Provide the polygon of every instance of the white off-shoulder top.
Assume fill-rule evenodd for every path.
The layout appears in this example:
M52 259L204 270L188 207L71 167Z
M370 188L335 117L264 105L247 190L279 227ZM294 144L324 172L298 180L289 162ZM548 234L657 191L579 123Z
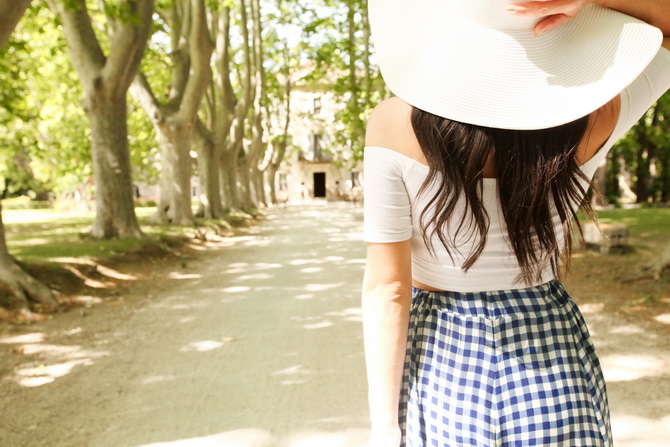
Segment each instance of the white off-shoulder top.
M550 268L546 270L537 284L520 284L515 282L520 272L518 263L508 242L506 228L498 200L496 179L483 179L483 204L489 215L490 225L484 250L473 266L466 272L461 268L479 237L465 234L457 241L458 251L449 256L439 240L433 240L435 257L429 252L421 234L419 216L436 190L429 188L419 197L418 192L429 171L427 166L396 151L381 147L366 147L364 154L364 238L366 242L387 243L411 240L412 276L415 280L437 289L461 292L475 292L495 290L505 290L542 284L554 278ZM625 134L660 96L670 88L670 52L662 47L658 54L641 75L621 93L621 109L619 118L611 137L595 155L580 167L588 178L592 178L597 168L615 142ZM562 224L557 215L553 221L561 246L563 242ZM464 207L458 207L455 212L453 222L460 222Z

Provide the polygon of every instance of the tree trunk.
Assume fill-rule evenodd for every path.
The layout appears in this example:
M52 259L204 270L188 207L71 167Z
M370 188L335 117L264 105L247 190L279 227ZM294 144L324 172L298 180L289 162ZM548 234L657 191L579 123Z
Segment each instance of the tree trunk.
M592 181L594 189L591 199L591 207L602 207L607 205L606 198L608 192L607 189L607 167L606 162L604 159L601 165L597 169L595 173Z
M643 147L638 152L637 156L636 179L635 186L636 202L639 203L647 202L649 198L650 168L648 148Z
M267 207L268 205L265 188L264 170L262 170L258 167L254 167L251 172L252 178L252 182L254 187L255 195L255 200L257 204Z
M180 225L190 225L194 224L191 203L190 178L192 161L189 151L191 131L175 126L171 126L169 118L166 123L158 127L157 137L161 153L160 196L156 217L161 222L167 222Z
M254 201L253 196L251 177L251 169L249 163L249 161L246 157L238 162L238 174L240 198L240 207L244 210L251 210L257 207L257 203Z
M665 148L665 155L662 159L661 163L660 182L660 186L661 200L664 202L670 202L670 148Z
M9 254L6 243L4 226L1 215L2 207L0 202L0 281L9 287L13 297L6 307L27 311L30 307L31 302L39 304L42 311L53 311L58 307L58 303L50 289L43 284L39 282L26 272L18 265L13 257Z
M276 185L277 177L276 179L277 170L273 166L269 166L266 172L268 185L270 190L270 203L277 204L278 202L276 191Z
M220 160L219 147L215 144L204 125L199 120L194 136L194 140L198 154L197 161L198 165L200 189L199 196L199 207L197 213L198 216L210 219L219 219L224 216L220 184L219 165Z
M231 149L222 150L221 157L221 162L219 165L220 178L223 191L223 202L226 208L230 210L238 210L241 208L237 177L237 155L235 151Z
M31 2L31 0L0 0L0 49L6 44L19 21L25 13Z
M101 238L120 237L124 238L141 237L142 233L137 221L134 208L127 128L127 107L125 94L115 98L108 98L103 91L93 95L85 101L85 109L91 126L96 213L91 232L94 237Z

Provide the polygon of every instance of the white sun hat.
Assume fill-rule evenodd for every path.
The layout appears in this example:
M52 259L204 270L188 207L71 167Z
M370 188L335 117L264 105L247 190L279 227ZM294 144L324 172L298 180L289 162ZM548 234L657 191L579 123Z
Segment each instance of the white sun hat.
M386 83L393 93L414 107L453 120L482 126L509 129L537 129L553 127L573 121L594 111L612 99L638 76L657 53L663 40L661 31L637 19L594 4L587 5L571 22L535 37L533 29L538 20L513 15L506 10L512 2L508 0L369 0L369 18L379 67Z

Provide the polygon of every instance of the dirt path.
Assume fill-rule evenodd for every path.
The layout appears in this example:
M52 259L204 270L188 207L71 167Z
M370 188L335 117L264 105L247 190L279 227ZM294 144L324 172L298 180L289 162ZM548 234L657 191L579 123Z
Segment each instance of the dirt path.
M363 445L368 431L359 301L364 252L361 241L361 209L345 204L314 205L275 210L259 226L232 240L225 250L204 253L198 260L168 273L145 294L90 308L84 317L77 310L45 322L13 329L0 337L0 446L46 446L143 447L149 446L322 447L355 447ZM617 446L670 446L670 364L668 340L670 317L666 323L623 317L603 312L596 301L585 297L585 311L608 377Z

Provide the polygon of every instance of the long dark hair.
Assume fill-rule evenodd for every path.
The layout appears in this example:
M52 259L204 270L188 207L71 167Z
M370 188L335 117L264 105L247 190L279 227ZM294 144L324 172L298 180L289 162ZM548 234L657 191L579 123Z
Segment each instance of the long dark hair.
M423 239L434 255L432 239L435 235L453 259L453 252L460 250L456 240L470 240L475 234L479 241L471 250L462 268L466 271L474 265L486 245L489 217L482 203L483 178L482 172L489 159L495 163L498 195L508 234L509 242L522 271L516 281L531 284L540 280L543 271L550 265L555 277L561 277L561 261L568 269L571 249L571 219L582 232L575 214L579 204L592 219L595 215L585 197L585 190L580 179L590 186L590 180L581 171L575 161L575 155L579 144L585 135L588 123L588 116L561 126L547 129L519 131L482 127L449 120L415 108L411 116L413 129L430 168L429 173L419 192L423 194L434 183L438 189L420 216ZM555 211L563 224L564 245L560 246L555 231L553 218ZM449 222L452 212L463 203L466 208L462 219L457 222ZM448 221L450 231L446 231Z

